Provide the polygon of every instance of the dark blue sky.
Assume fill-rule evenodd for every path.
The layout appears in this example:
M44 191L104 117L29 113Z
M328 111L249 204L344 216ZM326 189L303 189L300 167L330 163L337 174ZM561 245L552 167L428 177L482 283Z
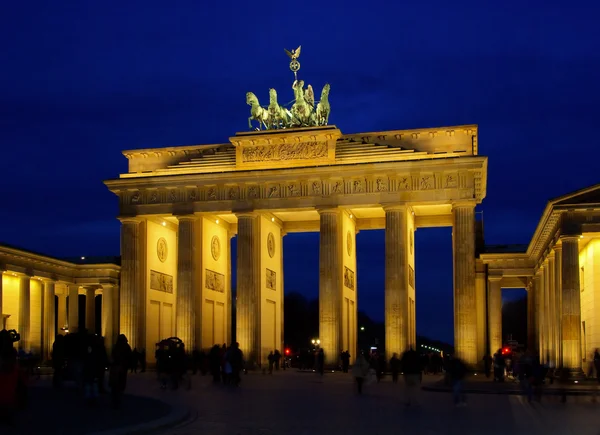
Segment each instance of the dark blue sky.
M555 1L455 2L438 1L408 2L369 1L237 2L161 1L3 2L0 8L0 137L1 151L0 192L2 196L0 241L57 256L118 254L119 244L116 199L101 182L127 170L122 149L222 142L247 126L246 91L253 91L266 102L269 87L278 89L281 101L292 99L288 61L282 49L302 45L302 77L320 91L325 82L331 83L332 122L345 133L475 123L480 125L480 153L489 156L488 194L483 207L487 243L528 243L547 199L597 182L598 147L600 39L597 24L599 8L592 3ZM450 229L422 229L416 233L418 332L450 341L452 337L452 281ZM383 316L383 232L362 232L357 236L359 305L377 319ZM286 235L286 290L299 290L310 296L317 294L318 235Z

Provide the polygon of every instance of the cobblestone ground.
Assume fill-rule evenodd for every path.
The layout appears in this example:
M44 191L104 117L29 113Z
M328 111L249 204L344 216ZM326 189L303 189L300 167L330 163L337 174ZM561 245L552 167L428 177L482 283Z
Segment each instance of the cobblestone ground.
M237 389L213 385L207 377L195 377L191 391L163 392L168 400L177 398L192 408L191 419L174 428L158 432L163 435L222 434L342 434L346 435L359 434L472 434L561 434L600 435L600 403L593 403L589 397L570 397L565 405L556 397L543 398L541 403L530 404L519 396L497 395L470 395L467 408L456 408L449 393L419 392L419 406L407 408L403 403L403 387L386 380L382 383L367 386L364 396L357 396L350 376L337 373L323 376L286 371L270 376L255 374L244 376L242 386ZM434 382L438 378L426 378L425 382Z

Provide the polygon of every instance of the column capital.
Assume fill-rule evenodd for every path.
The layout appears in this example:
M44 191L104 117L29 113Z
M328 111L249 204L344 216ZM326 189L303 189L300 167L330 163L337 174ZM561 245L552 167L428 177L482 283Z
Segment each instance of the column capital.
M562 245L560 244L555 244L553 247L553 249L555 253L557 252L561 252L562 250Z
M574 235L561 235L558 239L562 242L573 242L577 241L577 243L582 236L581 234L576 234Z
M334 214L339 215L342 213L342 209L334 207L317 207L316 210L319 214L319 215L328 214Z
M254 211L243 211L241 212L236 212L235 214L238 219L243 218L255 218L259 216L259 213Z
M180 215L175 215L175 216L178 221L179 222L186 221L190 221L194 222L194 221L198 220L199 216L194 214L184 214Z
M461 200L457 201L452 202L452 210L459 208L475 208L477 204L475 200Z
M401 204L395 203L397 204L382 204L383 208L385 212L392 211L399 211L408 212L408 208L409 208L408 204L403 203Z
M500 282L502 280L503 276L501 275L489 275L488 277L488 281L491 282Z
M120 224L133 223L138 223L138 224L144 221L146 219L136 216L120 216L116 218L122 223Z

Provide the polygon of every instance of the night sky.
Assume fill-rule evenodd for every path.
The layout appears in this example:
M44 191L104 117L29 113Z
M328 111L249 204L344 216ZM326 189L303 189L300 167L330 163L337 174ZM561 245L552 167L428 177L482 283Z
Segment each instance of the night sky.
M480 153L489 157L488 191L483 204L486 244L528 243L548 199L600 182L597 174L598 150L600 38L597 28L598 6L581 2L548 1L460 2L435 1L409 2L275 2L168 2L150 0L87 2L2 2L0 9L0 121L1 171L0 242L56 256L114 255L119 253L118 201L101 182L126 171L125 149L226 142L228 137L246 129L249 111L244 94L250 90L267 104L269 87L277 88L281 102L292 101L292 77L284 50L302 45L300 76L319 93L325 82L331 83L331 122L347 133L478 123ZM417 332L452 342L452 283L451 228L418 230L416 234L417 276ZM363 230L357 237L359 307L376 319L383 319L384 291L384 232ZM296 290L315 298L318 293L318 234L294 234L284 237L286 292Z

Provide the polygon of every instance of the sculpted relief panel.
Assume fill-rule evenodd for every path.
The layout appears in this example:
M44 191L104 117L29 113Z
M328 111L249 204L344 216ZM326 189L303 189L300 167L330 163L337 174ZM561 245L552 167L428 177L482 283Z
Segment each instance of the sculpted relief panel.
M242 162L246 163L272 161L299 160L306 160L327 157L328 153L328 147L326 142L314 142L304 142L288 144L278 144L267 146L245 147L242 150Z
M157 204L166 204L178 202L215 201L225 200L230 201L309 197L323 197L339 195L349 195L371 193L385 194L397 192L421 192L437 190L457 190L456 196L461 199L477 197L483 189L481 172L470 172L466 172L397 174L399 175L375 175L364 178L334 178L293 180L260 184L247 184L207 185L194 189L189 188L163 190L153 189L126 192L123 196L125 203L130 205ZM283 152L279 149L278 154L272 151L277 158L305 155L306 151L302 151L298 154ZM271 147L295 146L304 144L292 144L274 145ZM324 144L323 149L328 150Z

